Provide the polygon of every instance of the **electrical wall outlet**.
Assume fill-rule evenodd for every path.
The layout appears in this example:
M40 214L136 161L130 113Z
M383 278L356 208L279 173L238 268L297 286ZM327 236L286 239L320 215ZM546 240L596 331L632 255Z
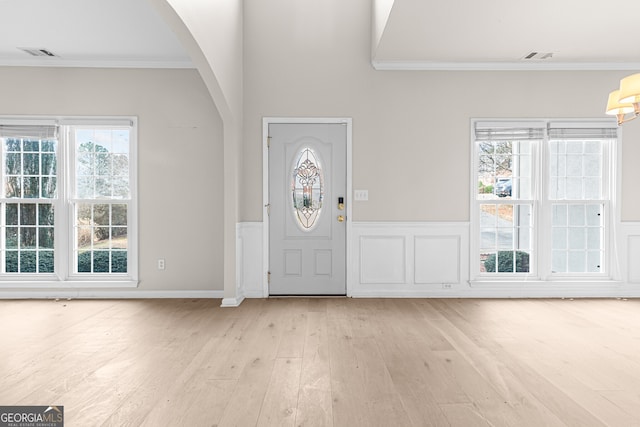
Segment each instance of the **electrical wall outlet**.
M452 284L448 283L443 283L442 285L442 289L448 290L452 289Z
M165 270L165 259L158 259L157 264L158 271L159 270Z

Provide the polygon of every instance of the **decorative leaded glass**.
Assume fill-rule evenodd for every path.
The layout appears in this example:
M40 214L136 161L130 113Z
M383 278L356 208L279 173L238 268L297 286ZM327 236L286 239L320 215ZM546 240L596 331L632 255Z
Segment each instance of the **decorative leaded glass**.
M293 166L291 186L293 211L299 225L304 231L309 231L313 228L317 221L321 211L324 192L324 180L321 166L317 156L312 149L306 147L301 150L301 152Z

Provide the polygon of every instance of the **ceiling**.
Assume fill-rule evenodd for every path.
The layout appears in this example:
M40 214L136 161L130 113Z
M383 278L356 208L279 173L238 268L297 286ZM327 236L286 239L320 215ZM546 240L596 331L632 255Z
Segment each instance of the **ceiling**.
M491 0L374 0L375 18L373 62L377 69L628 69L640 69L640 44L637 39L638 21L640 14L640 0ZM522 59L534 52L539 54L532 59ZM552 56L542 59L549 52Z
M640 15L640 0L371 0L375 11L372 62L377 69L595 69L630 70L640 69L640 44L637 40L637 20ZM193 65L184 49L147 0L0 0L0 65L187 68ZM18 48L43 49L57 56L32 56ZM530 59L523 58L535 52L536 56Z
M189 57L174 34L166 25L148 0L0 0L0 65L29 66L68 66L180 68L193 67ZM45 49L58 57L32 56L18 48Z

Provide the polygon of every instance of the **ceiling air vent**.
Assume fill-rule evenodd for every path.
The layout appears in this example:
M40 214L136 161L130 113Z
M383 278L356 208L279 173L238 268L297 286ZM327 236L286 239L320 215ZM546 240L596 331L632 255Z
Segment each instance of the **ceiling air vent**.
M41 57L60 57L49 50L42 48L24 48L20 47L17 49L19 49L27 53L32 56Z
M520 59L525 60L545 60L549 59L553 57L553 53L551 52L531 52Z

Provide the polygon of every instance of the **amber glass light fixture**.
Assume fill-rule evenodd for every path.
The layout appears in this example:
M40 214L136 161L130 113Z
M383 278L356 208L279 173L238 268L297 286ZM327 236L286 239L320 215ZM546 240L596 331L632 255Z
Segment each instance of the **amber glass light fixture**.
M619 125L636 118L640 115L640 73L625 77L621 80L619 90L612 91L609 95L606 111L606 114L617 116L618 125Z

